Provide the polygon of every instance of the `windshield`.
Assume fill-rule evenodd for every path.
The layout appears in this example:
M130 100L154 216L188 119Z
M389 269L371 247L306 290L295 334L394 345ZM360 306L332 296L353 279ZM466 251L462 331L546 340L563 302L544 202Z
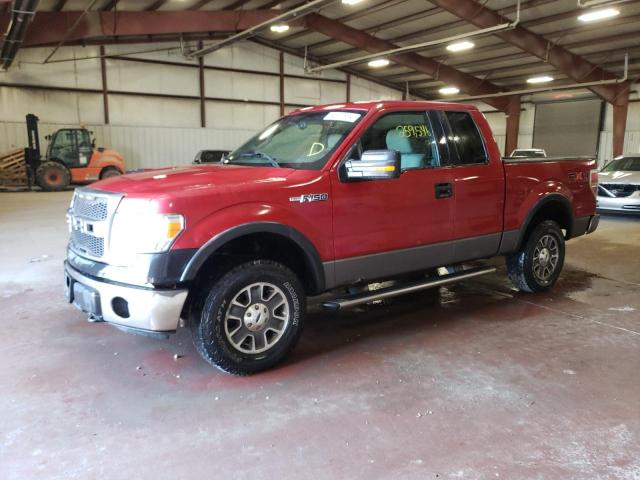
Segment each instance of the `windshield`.
M622 157L613 160L605 166L602 170L603 172L612 171L640 171L640 157Z
M268 127L225 158L224 163L247 165L254 165L316 170L322 168L331 155L355 126L362 117L364 112L335 110L318 112L300 113L284 117Z

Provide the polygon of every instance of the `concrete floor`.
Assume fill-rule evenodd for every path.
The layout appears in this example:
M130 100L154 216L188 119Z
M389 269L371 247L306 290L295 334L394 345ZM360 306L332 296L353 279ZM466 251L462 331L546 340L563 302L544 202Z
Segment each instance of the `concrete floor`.
M312 312L301 343L287 363L276 370L244 379L223 375L199 359L185 330L166 342L124 334L105 324L91 324L63 300L61 269L66 239L64 214L71 193L0 193L0 312L4 328L0 341L0 478L4 479L285 478L596 479L640 479L640 218L605 218L596 234L569 242L566 268L554 291L536 296L512 292L502 269L499 273L379 307L342 314Z

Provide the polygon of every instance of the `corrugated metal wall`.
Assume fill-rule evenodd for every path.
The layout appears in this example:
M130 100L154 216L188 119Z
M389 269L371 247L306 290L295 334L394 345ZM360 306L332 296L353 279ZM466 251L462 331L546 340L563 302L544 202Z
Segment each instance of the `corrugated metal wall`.
M107 45L105 54L176 63L184 65L151 64L111 58L106 60L106 76L108 89L109 125L104 125L101 67L98 47L62 47L56 55L56 60L72 60L44 65L42 61L51 50L45 49L22 49L10 71L3 74L1 81L10 84L44 87L90 89L95 92L79 92L7 87L0 87L0 151L26 146L24 117L28 112L39 116L43 149L46 144L43 137L59 128L82 125L94 131L98 145L116 149L123 154L129 169L188 164L200 149L233 149L280 116L279 76L254 73L213 70L204 70L205 95L217 99L234 99L234 102L211 100L205 102L206 128L200 128L199 73L193 61L187 60L173 44ZM293 105L342 102L346 100L346 76L342 72L328 71L305 79L285 77L285 111L293 110ZM240 43L205 56L204 64L211 67L250 70L275 74L279 72L280 53L256 44ZM351 100L388 99L401 99L400 92L357 78L351 78ZM303 59L284 54L284 74L304 76ZM165 95L186 95L185 99L118 94L113 91Z
M115 149L123 155L128 169L149 168L189 164L200 149L232 149L246 140L256 132L252 130L211 128L152 127L123 126L84 125L95 134L97 146ZM25 122L1 122L0 127L0 152L26 146L27 139ZM44 137L60 128L78 126L70 124L41 123L38 125L43 151L47 144Z

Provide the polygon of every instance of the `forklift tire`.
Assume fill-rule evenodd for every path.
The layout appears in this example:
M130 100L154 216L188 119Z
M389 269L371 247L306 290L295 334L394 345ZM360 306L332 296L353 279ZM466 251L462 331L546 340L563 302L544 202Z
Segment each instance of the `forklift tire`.
M62 191L71 184L71 176L67 167L60 163L51 161L48 161L41 164L36 171L36 183L45 191Z
M115 167L106 167L101 171L100 176L100 180L113 177L122 175L122 173Z

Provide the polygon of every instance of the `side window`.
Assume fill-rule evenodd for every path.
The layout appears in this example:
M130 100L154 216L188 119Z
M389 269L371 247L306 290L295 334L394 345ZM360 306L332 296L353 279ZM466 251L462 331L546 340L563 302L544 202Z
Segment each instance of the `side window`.
M401 166L402 170L435 167L440 165L437 146L429 118L425 112L398 112L387 114L380 118L361 136L355 157L358 158L363 151L372 150L394 150L399 152L401 156Z
M458 164L475 164L486 163L488 159L482 137L471 115L467 112L447 111L445 114L451 129L451 134L449 138L449 143L455 146L458 154Z
M78 147L81 148L91 148L91 144L89 132L85 130L78 130L77 133Z

